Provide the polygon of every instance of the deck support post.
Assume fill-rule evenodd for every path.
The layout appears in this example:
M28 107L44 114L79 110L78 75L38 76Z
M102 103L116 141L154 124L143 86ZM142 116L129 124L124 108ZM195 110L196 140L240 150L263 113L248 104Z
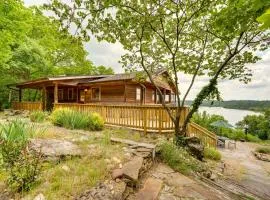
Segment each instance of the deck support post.
M58 103L58 83L55 83L54 90L54 103Z
M23 101L22 100L22 89L20 87L19 92L19 102Z

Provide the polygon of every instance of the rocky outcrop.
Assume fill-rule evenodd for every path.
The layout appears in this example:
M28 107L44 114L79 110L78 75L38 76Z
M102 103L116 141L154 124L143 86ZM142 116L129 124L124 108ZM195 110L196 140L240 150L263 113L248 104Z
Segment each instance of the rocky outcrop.
M108 182L110 183L101 183L99 184L95 187L85 192L75 199L76 200L122 200L123 198L124 193L126 189L126 183L122 181L117 181L119 182L113 181Z
M269 154L265 154L257 152L253 152L254 156L258 159L264 161L270 162L270 155Z
M30 147L30 149L41 153L42 157L46 160L55 160L64 159L68 157L82 156L82 152L78 146L71 142L65 140L49 139L33 139L35 140L31 140Z

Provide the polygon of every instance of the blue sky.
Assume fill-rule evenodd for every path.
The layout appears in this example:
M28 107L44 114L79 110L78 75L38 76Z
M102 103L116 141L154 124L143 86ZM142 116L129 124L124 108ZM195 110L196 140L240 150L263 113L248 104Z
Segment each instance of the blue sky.
M262 54L262 60L255 64L249 66L253 72L253 77L251 82L247 85L235 80L231 81L227 80L223 81L219 84L220 91L223 99L226 100L233 100L237 99L246 100L270 100L270 49ZM89 54L89 59L96 65L103 65L112 67L116 73L123 72L123 70L121 66L118 62L122 54L124 54L124 51L120 43L110 44L106 42L98 42L95 38L91 38L91 40L87 43L85 43L85 47ZM206 77L202 77L197 79L196 83L193 88L188 98L189 99L193 99L200 89L207 84L208 78ZM181 91L185 91L189 84L191 77L183 74L179 74L180 83L180 87ZM44 3L48 3L50 0L24 0L26 6L36 5L40 5Z

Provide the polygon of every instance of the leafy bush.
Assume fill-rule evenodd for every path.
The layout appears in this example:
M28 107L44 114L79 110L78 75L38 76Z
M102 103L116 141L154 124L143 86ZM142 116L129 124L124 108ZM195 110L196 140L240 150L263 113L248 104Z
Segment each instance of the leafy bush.
M270 147L265 147L267 146L263 147L259 147L255 149L257 150L254 151L261 153L268 154L270 154Z
M94 113L88 114L69 109L56 109L58 110L54 110L51 116L51 121L52 119L53 124L64 127L70 129L83 129L98 130L102 130L103 126L104 126L104 122L100 115L96 113Z
M30 152L28 149L29 139L33 136L36 129L32 126L27 125L20 121L16 120L4 125L0 125L0 152L2 159L2 166L7 173L7 183L9 187L15 191L21 191L30 190L32 186L35 182L39 174L40 168L39 162L41 158L37 152Z
M32 112L31 112L30 116L30 120L33 122L44 122L48 115L47 112L39 111L34 111Z
M97 113L92 113L90 116L90 129L93 130L102 130L104 126L104 121L102 117Z
M215 160L217 161L221 159L221 153L217 150L214 148L205 148L204 151L204 157L208 159Z
M180 147L178 147L172 143L168 142L163 142L160 146L161 159L171 167L175 170L180 172L184 174L189 174L193 172L200 172L205 170L205 165L190 155L184 148Z
M192 121L198 124L215 133L220 136L222 136L235 140L239 140L244 139L251 142L259 142L261 141L260 138L259 139L257 135L246 134L248 135L246 136L243 130L242 129L224 128L216 128L211 126L210 124L216 121L221 120L227 122L227 121L223 116L217 115L212 115L208 114L204 111L202 114L198 113L194 114Z

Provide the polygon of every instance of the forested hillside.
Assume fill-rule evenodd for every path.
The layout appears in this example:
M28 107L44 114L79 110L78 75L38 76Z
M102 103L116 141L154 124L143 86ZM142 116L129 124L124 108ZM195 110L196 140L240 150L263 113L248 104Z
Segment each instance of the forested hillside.
M8 102L8 90L6 86L8 84L46 76L80 74L112 74L113 72L112 68L108 68L103 66L95 67L92 62L87 59L87 53L84 48L82 41L70 35L68 32L60 31L60 24L44 16L38 8L26 8L21 1L8 0L4 1L0 1L0 67L0 105L7 106Z
M228 101L204 101L202 105L203 106L208 106L221 107L233 109L253 110L256 111L263 111L270 107L270 101L265 101L247 100L232 100ZM187 101L187 105L191 105L192 103L192 101Z

